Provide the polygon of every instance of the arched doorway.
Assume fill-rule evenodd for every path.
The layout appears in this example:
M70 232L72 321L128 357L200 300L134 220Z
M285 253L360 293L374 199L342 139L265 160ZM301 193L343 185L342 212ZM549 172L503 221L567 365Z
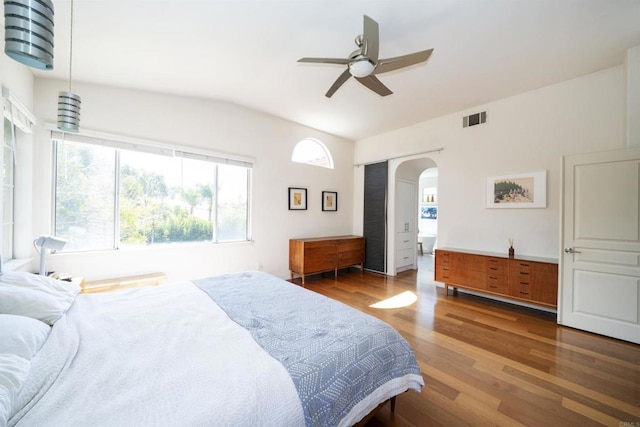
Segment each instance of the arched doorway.
M388 257L387 274L394 275L409 268L418 269L418 253L419 219L421 209L420 196L420 177L424 170L437 168L437 163L431 158L423 155L392 160L389 166L389 200L394 202L389 204L388 221L389 226L388 243ZM406 260L410 253L412 257L411 260ZM410 190L412 183L414 190ZM437 194L437 183L436 190L434 194Z
M434 263L433 254L437 243L438 225L438 167L430 167L422 172L419 177L418 198L418 253L417 262L418 270L434 271Z

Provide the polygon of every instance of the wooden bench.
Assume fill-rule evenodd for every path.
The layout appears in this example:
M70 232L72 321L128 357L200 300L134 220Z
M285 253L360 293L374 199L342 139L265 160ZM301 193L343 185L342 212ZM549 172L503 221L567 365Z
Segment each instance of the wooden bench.
M81 293L92 293L113 291L114 290L127 288L145 286L156 286L161 284L167 280L166 274L161 272L147 274L127 276L89 281L84 281L81 286Z

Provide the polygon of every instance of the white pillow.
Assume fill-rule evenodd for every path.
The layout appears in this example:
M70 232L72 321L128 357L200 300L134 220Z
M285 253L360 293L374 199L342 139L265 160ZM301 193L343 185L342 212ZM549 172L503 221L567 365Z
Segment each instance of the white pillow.
M22 315L43 321L51 325L56 321L68 310L80 290L78 285L70 282L55 280L48 277L24 272L4 272L0 277L0 313Z
M0 314L0 354L5 353L17 355L27 360L31 360L45 342L50 332L51 327L41 321L28 317L9 314Z
M22 287L32 288L41 290L45 292L54 294L59 293L69 296L72 301L81 290L78 285L71 282L56 280L46 276L43 276L26 272L7 271L0 274L0 282Z
M11 314L24 316L39 320L52 325L64 314L71 304L63 299L57 298L53 295L38 290L19 287L0 283L0 313L5 314Z
M12 408L13 402L28 375L30 362L23 358L13 354L0 354L0 426L6 425L8 420L12 413Z

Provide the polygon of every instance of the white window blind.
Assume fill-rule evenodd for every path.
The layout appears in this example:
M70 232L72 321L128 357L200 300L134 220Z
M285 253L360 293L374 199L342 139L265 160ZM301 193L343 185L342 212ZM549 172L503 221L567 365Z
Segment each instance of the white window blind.
M83 143L106 146L121 149L148 153L173 157L178 157L194 159L245 167L252 168L254 161L252 158L228 153L219 153L197 148L185 147L123 136L89 131L82 131L78 133L67 133L52 129L51 134L52 139L60 141L67 141ZM55 127L52 125L47 125L47 127Z
M32 129L36 122L35 116L12 94L10 90L3 86L2 89L2 94L4 117L8 118L16 126L22 131L26 133L32 133Z

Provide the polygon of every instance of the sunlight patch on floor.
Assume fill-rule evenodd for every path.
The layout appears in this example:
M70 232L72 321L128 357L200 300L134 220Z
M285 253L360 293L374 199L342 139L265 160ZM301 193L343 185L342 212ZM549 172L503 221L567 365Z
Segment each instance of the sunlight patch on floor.
M369 306L372 308L388 309L406 307L416 302L417 300L417 295L410 291L406 291L397 295L373 304Z

